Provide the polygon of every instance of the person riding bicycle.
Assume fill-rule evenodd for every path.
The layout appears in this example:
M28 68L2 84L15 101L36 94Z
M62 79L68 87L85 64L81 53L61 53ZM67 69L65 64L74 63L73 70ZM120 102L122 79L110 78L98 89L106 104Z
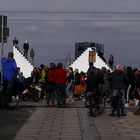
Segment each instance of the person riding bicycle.
M120 89L121 94L122 92L121 99L121 112L122 116L125 116L126 115L125 104L125 90L127 85L128 79L127 75L125 73L124 71L123 73L122 66L118 64L115 66L115 70L109 75L109 80L111 84L112 94L112 99L111 104L112 102L112 107L111 114L108 115L113 116L117 115L115 114L117 109L117 97L119 96L118 94Z
M96 95L100 92L98 92L99 88L99 85L103 83L103 80L100 76L97 69L95 67L93 68L90 67L88 70L86 84L87 82L86 92L86 96L89 102L89 109L88 114L89 116L93 116L93 111L92 100L93 96L94 98L97 97L95 101L97 101L96 104L97 106L98 104L98 95ZM90 68L90 73L89 71Z

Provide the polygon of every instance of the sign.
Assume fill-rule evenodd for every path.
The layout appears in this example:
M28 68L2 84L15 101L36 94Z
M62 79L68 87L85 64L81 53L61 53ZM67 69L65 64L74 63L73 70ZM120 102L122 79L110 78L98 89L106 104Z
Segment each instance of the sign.
M7 43L7 38L9 35L9 28L7 28L7 16L1 15L0 16L0 43ZM2 38L3 38L3 39L2 40ZM2 46L2 48L3 48L3 47Z
M7 16L3 16L3 27L7 27ZM0 15L0 26L2 26L2 15Z
M94 63L96 60L96 52L92 51L89 51L89 58L88 59L89 63Z
M7 37L3 37L3 43L7 43ZM0 44L2 41L2 37L0 37Z

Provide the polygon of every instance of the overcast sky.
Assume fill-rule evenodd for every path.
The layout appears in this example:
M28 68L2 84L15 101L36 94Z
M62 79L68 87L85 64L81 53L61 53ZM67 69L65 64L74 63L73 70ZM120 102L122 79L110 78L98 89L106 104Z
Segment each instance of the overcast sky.
M30 44L34 49L36 53L35 63L38 67L41 63L48 65L50 62L65 59L69 52L71 57L74 60L75 43L78 42L88 41L92 41L104 44L104 54L107 60L110 54L114 55L116 63L120 63L124 66L128 66L139 67L140 65L140 1L138 0L85 0L0 0L0 8L1 14L4 14L8 16L8 26L10 29L10 35L8 38L8 43L4 44L5 50L5 55L12 47L12 41L14 37L17 37L19 41L19 46L22 50L23 43L28 40Z

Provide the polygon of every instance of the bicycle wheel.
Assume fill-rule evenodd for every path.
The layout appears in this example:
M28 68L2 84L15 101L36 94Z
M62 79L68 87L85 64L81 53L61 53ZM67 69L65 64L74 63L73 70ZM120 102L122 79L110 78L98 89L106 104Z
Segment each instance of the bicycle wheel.
M100 114L104 112L106 100L105 96L100 96L99 99L99 106L98 110Z
M86 108L89 108L90 106L89 101L86 96L85 99L84 103Z

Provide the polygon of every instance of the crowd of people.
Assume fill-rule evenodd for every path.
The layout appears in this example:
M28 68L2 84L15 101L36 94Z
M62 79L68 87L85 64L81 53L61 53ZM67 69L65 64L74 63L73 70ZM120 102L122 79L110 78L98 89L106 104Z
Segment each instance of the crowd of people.
M28 59L29 60L28 54L30 56L32 65L34 65L34 62L35 52L33 48L34 47L31 47L27 39L23 44L23 53L24 57ZM19 42L17 38L15 37L14 36L13 42L13 46L14 46L19 50L20 50L18 46Z
M62 63L60 62L56 64L52 62L49 66L42 64L38 68L34 67L33 71L32 71L30 79L31 83L35 85L41 82L41 87L42 89L40 99L46 99L46 106L59 107L65 107L67 102L74 102L75 97L79 96L83 93L86 93L89 97L89 101L92 94L88 95L88 94L96 90L96 94L104 94L110 99L111 107L111 112L110 116L115 116L116 112L116 97L119 89L122 94L121 99L121 112L124 117L126 114L126 110L125 108L129 106L129 103L133 100L135 101L135 105L137 105L140 97L140 69L134 69L130 66L126 67L122 67L120 64L115 65L112 71L108 70L104 67L100 69L94 67L92 62L89 65L88 71L86 73L77 71L78 69L73 70L73 67L64 68ZM20 83L21 88L20 89L22 93L25 90L26 80L24 77L22 72L20 72L20 68L17 67L15 59L13 57L14 53L10 52L9 51L8 58L1 58L2 70L2 74L4 89L4 104L5 108L9 109L9 102L11 102L12 88L14 81L18 79ZM91 112L91 107L88 111Z

